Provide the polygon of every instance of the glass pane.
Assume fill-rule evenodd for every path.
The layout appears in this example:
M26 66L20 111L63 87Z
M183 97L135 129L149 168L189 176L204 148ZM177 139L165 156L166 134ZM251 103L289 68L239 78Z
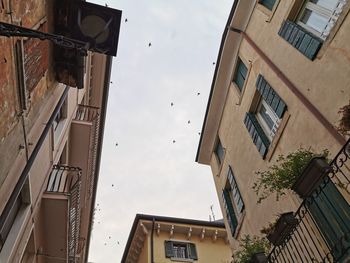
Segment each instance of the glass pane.
M310 0L310 2L325 8L330 10L334 10L337 5L339 1L337 0Z
M273 127L274 123L267 111L265 107L262 104L259 112L261 116L262 117L269 128L271 130Z
M269 9L272 10L274 6L275 2L275 0L261 0L260 3Z
M220 141L219 140L216 148L216 154L221 164L222 160L223 162L224 150Z
M328 18L321 15L308 9L305 9L303 14L300 20L303 23L309 26L319 32L322 33L328 23Z

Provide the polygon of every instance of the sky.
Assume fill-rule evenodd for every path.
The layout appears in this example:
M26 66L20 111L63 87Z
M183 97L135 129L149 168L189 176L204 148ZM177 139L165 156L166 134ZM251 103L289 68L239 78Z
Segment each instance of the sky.
M204 220L209 220L211 204L217 220L222 217L210 167L196 163L195 159L213 75L221 38L233 1L229 0L117 0L88 0L92 2L123 10L117 57L113 58L113 63L102 154L95 215L90 250L89 261L95 263L120 262L136 213Z

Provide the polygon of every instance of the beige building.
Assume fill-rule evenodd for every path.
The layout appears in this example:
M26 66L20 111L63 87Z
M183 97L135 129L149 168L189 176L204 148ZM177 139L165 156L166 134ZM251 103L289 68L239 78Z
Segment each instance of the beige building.
M0 262L31 262L87 262L88 252L93 220L96 189L98 179L112 60L111 56L88 52L86 57L76 50L57 46L49 42L31 38L8 38L0 36L0 58L1 62L0 79L0 237ZM66 36L70 29L70 19L76 15L70 4L74 1L52 1L40 0L20 1L4 0L0 6L0 21L42 31ZM89 6L94 13L96 6ZM90 4L82 2L85 7Z
M219 221L206 221L178 218L160 216L137 214L134 221L124 252L121 263L146 263L187 262L210 263L218 262L223 263L230 263L232 259L224 223Z
M201 164L210 165L230 238L230 244L234 251L238 245L237 240L247 234L260 236L260 229L275 219L277 214L292 211L299 215L302 200L291 192L277 201L273 195L259 205L252 187L257 177L254 172L263 171L276 162L279 155L285 155L301 147L318 152L329 149L331 159L336 158L332 163L335 175L342 174L346 188L338 189L340 202L331 200L331 207L336 203L343 204L344 217L340 216L341 220L350 225L349 188L350 177L348 167L349 152L343 146L346 142L346 136L338 132L341 120L344 116L338 111L350 103L350 19L348 15L350 7L349 1L343 0L306 1L292 0L262 0L258 1L244 0L236 0L233 4L223 35L214 75L196 159ZM322 247L320 255L307 256L294 254L288 256L292 262L313 262L312 257L318 262L329 256L331 262L345 262L343 258L334 252L337 242L348 237L349 227L336 233L337 238L329 238L318 222L312 229L319 233L306 238L307 241L318 235L325 237L326 241L316 247ZM347 254L346 249L349 245L344 245L342 255ZM292 240L298 246L302 240ZM315 214L310 213L310 218L316 219ZM308 249L303 249L300 254L306 253ZM337 164L341 155L343 162ZM335 157L341 148L340 156ZM276 260L270 262L285 262Z

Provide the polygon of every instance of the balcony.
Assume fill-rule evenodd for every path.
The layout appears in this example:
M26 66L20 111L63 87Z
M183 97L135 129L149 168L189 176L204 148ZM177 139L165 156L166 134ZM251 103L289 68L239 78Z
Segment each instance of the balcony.
M70 134L70 159L69 163L82 169L82 175L84 183L83 188L89 199L93 193L94 178L96 171L97 149L99 134L99 129L100 119L99 108L86 105L78 105L78 107L73 121L72 122Z
M45 258L46 262L76 262L78 251L80 232L80 200L81 178L81 168L55 165L50 174L45 194L43 195L41 220L43 220L44 226L42 230L42 234L43 238L40 256Z
M298 223L295 225L290 233L284 236L282 242L273 247L268 257L268 262L350 262L350 177L350 139L343 147L330 164L332 168L330 172L324 175L321 182L302 202L299 208L294 214Z

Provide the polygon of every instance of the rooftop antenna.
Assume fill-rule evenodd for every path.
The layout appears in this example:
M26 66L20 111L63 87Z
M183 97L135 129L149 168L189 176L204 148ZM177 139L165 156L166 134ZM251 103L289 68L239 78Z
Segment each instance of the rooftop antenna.
M211 205L210 208L212 214L213 220L214 222L215 220L215 215L213 209L213 205Z

